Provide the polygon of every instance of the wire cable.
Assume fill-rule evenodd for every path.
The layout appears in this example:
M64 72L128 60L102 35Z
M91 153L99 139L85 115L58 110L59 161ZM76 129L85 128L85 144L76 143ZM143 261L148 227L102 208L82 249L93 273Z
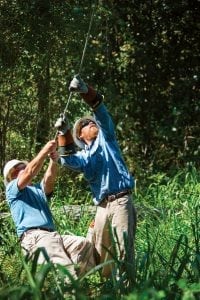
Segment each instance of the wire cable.
M94 17L95 9L96 8L94 4L91 15L88 29L83 50L81 60L80 62L78 74L80 74L81 73L84 60L87 47L90 34L93 21ZM71 91L67 100L67 102L62 114L61 114L63 117L63 121L68 108L72 95L72 93ZM54 138L56 140L58 133L58 129L57 131Z

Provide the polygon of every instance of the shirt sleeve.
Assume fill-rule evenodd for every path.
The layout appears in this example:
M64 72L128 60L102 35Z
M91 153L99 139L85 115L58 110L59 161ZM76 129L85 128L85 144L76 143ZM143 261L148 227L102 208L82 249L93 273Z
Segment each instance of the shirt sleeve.
M19 180L15 179L13 180L7 185L6 190L6 198L8 202L9 203L10 203L16 199L21 192L18 187L17 182Z
M83 172L83 160L82 156L81 151L80 151L75 154L66 156L61 156L59 161L58 162L63 166L67 167L72 170L75 171L79 172Z
M98 125L101 129L105 137L105 138L110 139L115 139L115 135L114 124L110 115L106 107L102 102L98 107L94 113L95 120L96 120Z

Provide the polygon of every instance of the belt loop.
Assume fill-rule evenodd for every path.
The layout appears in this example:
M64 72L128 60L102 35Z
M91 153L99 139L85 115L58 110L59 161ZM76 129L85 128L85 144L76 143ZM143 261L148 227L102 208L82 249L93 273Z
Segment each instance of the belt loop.
M108 195L107 197L107 201L110 202L114 201L116 199L116 195L112 194L114 195Z

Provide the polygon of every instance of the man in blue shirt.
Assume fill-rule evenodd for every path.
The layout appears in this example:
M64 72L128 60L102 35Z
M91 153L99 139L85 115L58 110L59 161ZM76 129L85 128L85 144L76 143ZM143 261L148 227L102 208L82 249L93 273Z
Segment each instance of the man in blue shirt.
M38 262L40 264L45 262L45 253L52 263L66 266L74 278L87 271L95 265L93 254L93 247L91 243L83 237L68 235L61 235L56 231L48 204L49 199L52 194L55 182L57 171L57 167L58 153L56 152L57 142L53 140L47 143L41 150L34 159L29 162L22 161L14 159L6 163L4 170L4 180L6 187L6 196L21 244L25 253L32 257L37 249L41 249ZM32 184L32 180L40 171L45 161L49 157L50 161L41 183ZM78 274L75 268L75 263L79 266Z
M75 142L82 150L74 154L65 153L63 140L65 124L57 120L55 126L58 130L58 144L60 147L60 164L74 170L83 173L90 186L93 197L94 204L97 205L97 210L94 225L94 234L93 239L95 246L98 264L108 260L112 257L113 249L112 237L110 233L110 227L115 238L116 246L118 250L118 258L129 264L133 264L134 256L134 239L136 227L136 213L132 201L132 197L131 193L134 186L134 180L128 170L123 158L115 135L113 122L103 102L103 97L90 86L86 85L79 75L76 75L70 83L70 92L78 92L86 103L92 108L94 115L81 118L75 124L73 130L73 137ZM102 273L105 277L109 277L114 266L110 264L103 268ZM66 148L68 144L69 139L66 135ZM59 141L62 137L62 143Z

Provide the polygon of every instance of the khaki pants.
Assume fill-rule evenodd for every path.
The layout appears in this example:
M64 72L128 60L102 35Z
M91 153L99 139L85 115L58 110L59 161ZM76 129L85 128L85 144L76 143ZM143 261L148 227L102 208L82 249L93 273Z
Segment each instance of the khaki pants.
M44 250L52 263L61 265L66 266L69 271L74 278L85 273L95 266L94 254L94 250L92 244L88 240L83 237L76 236L70 235L61 235L57 232L49 232L39 229L29 230L30 231L25 232L24 237L21 243L23 249L25 254L33 255L36 250L40 248ZM38 264L45 263L45 258L41 250L39 257ZM78 273L75 271L74 264L78 265L79 268Z
M111 259L113 259L107 250L108 249L114 254L113 247L112 236L114 239L115 243L118 254L118 259L125 259L126 256L126 262L134 263L134 242L136 227L136 214L135 209L132 203L132 195L126 195L112 202L107 202L105 201L97 207L97 210L94 223L93 236L91 233L91 228L89 229L87 237L94 243L97 257L97 264L102 263ZM103 276L108 277L110 276L113 267L112 265L108 265L103 268L102 273ZM124 243L124 235L126 235L127 239L125 239L126 245Z

